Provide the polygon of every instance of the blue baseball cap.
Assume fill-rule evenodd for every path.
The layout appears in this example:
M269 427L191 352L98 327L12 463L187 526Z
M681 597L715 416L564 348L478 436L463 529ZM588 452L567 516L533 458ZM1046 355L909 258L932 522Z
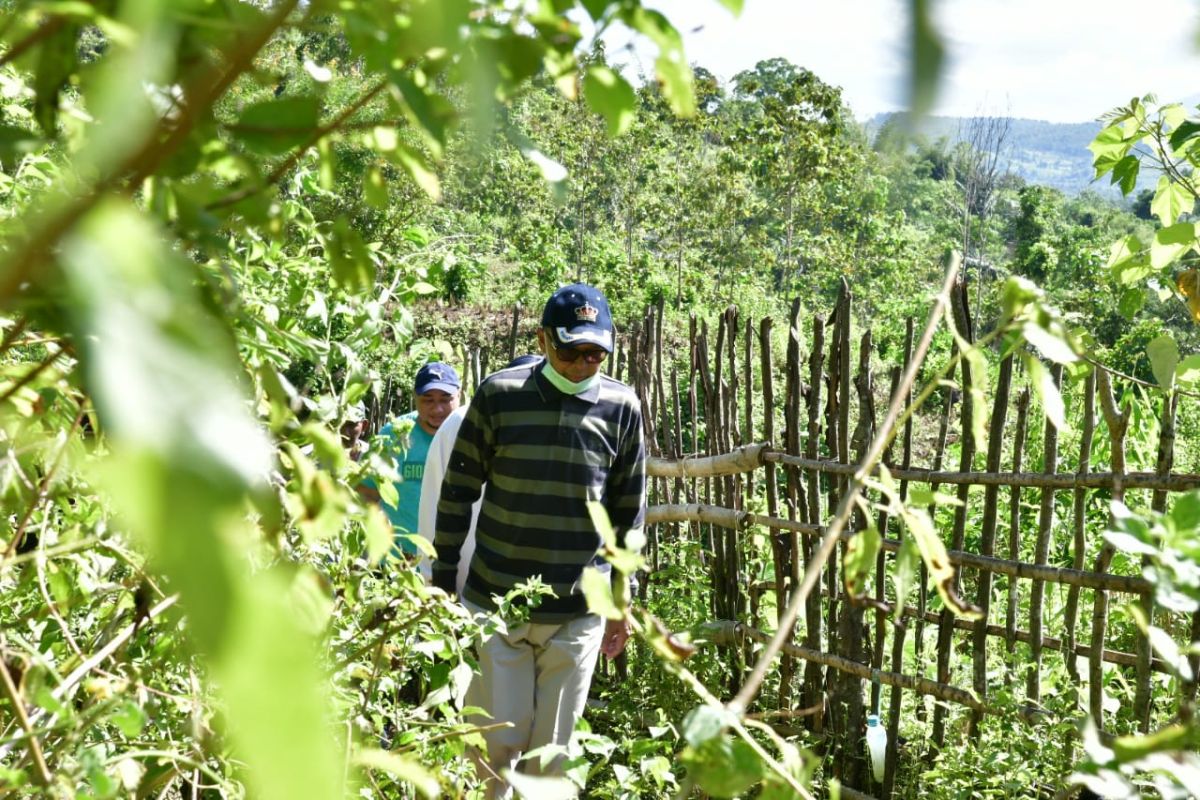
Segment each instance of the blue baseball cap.
M569 347L585 343L595 344L611 354L613 350L613 328L611 314L607 300L599 290L591 286L580 283L561 287L549 298L543 312L541 325L552 330L559 344Z
M422 366L417 373L414 385L414 392L419 396L433 390L439 390L451 395L458 394L461 388L461 382L456 372L450 365L440 362L432 362Z

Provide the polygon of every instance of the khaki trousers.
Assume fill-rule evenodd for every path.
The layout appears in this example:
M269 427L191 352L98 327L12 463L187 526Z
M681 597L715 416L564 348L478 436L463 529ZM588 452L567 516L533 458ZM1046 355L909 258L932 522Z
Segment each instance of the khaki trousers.
M487 777L488 798L506 796L507 788L499 777L502 770L514 768L521 755L545 745L566 746L584 709L604 630L604 620L596 615L588 615L562 624L526 624L509 628L507 635L497 632L481 642L478 653L480 673L474 677L466 695L466 705L482 707L492 715L492 719L476 718L471 721L481 725L508 722L513 726L486 731L483 735L488 747L486 765L477 761L481 777ZM555 774L560 757L543 770L536 763L524 765L522 771L539 774ZM482 611L468 603L468 608L475 613Z

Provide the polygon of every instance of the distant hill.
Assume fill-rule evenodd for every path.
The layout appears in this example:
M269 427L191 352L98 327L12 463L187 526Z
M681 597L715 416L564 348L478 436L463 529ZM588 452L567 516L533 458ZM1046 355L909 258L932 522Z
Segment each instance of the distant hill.
M1029 183L1050 186L1072 196L1088 188L1115 199L1120 197L1120 190L1110 184L1108 175L1093 183L1092 153L1086 148L1102 127L1099 122L1057 123L1026 119L1012 119L1006 155L1010 170ZM969 119L958 117L930 117L923 122L921 132L932 141L945 136L952 142L958 141L968 128ZM877 114L864 123L871 138L893 114ZM1138 188L1152 188L1156 180L1155 175L1140 176Z

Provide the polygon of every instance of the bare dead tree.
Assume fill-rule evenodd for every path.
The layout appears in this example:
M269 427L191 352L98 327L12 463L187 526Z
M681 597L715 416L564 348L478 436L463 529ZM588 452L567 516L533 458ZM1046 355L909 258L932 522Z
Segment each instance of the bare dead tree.
M1011 117L976 115L960 126L958 139L963 146L960 151L955 179L961 195L962 238L965 273L969 273L971 265L975 264L978 286L976 290L977 307L975 318L980 319L983 293L982 284L986 260L986 241L981 237L979 243L972 240L972 223L977 221L981 228L994 209L999 182L1008 172L1009 161L1007 153L1011 131Z

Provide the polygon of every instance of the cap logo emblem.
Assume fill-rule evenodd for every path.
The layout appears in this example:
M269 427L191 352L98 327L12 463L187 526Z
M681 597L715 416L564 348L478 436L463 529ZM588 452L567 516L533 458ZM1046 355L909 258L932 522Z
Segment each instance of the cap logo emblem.
M585 304L576 308L575 313L576 317L579 321L593 323L597 321L599 313L598 309L585 301Z

